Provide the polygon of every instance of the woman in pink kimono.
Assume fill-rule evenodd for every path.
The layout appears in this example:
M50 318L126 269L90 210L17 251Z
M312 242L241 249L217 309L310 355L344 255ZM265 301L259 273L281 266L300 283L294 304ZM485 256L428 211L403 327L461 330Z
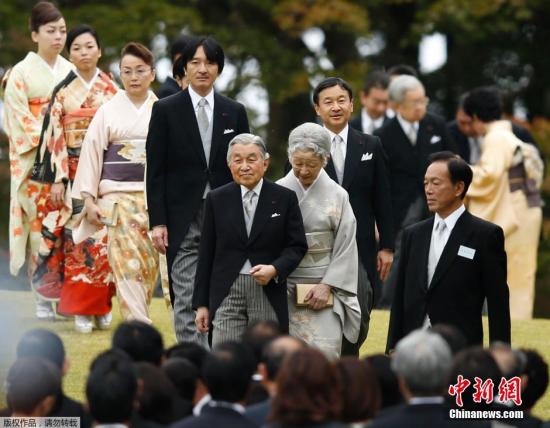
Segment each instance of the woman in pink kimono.
M82 333L92 333L94 317L98 328L105 330L111 323L111 297L114 292L114 285L107 255L107 231L106 226L77 246L72 239L72 229L83 207L82 200L72 200L70 192L75 176L82 144L88 128L98 108L116 94L117 87L108 75L96 67L101 54L99 39L94 29L86 25L78 25L67 34L67 47L71 62L76 66L55 89L45 119L32 179L52 185L48 198L52 209L44 211L42 232L43 238L39 253L38 266L34 275L37 281L49 279L62 285L60 302L58 307L59 313L75 316L75 329ZM58 277L49 275L59 263L63 266Z
M148 307L158 275L158 255L149 237L148 216L146 211L144 193L145 145L153 103L158 99L149 89L155 77L153 57L150 51L140 43L128 43L121 52L120 73L124 88L98 109L86 133L72 190L72 197L84 201L83 219L72 234L76 244L104 225L108 225L108 256L113 275L122 316L126 320L137 320L150 323Z
M24 60L14 66L7 80L4 99L5 112L3 126L9 138L9 151L11 179L9 236L10 252L10 273L16 276L27 259L29 278L35 274L39 248L41 242L42 219L39 213L38 202L49 194L50 186L33 181L29 178L35 159L44 117L53 88L72 70L72 64L59 55L65 45L66 37L66 27L64 19L60 12L50 2L39 2L33 7L30 22L32 39L37 45L37 52L29 52ZM32 280L31 284L36 302L36 316L40 319L53 319L55 315L51 302L59 299L59 289L48 287L42 287L43 283Z

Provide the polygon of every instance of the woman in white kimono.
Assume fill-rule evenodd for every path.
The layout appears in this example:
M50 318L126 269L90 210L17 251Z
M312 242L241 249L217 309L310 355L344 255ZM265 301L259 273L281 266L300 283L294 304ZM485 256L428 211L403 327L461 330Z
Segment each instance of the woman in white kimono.
M4 100L5 106L3 127L9 138L9 151L11 182L10 195L9 243L10 247L10 273L16 276L27 259L29 279L33 277L36 269L39 248L41 241L42 217L38 211L37 201L49 195L50 186L31 181L29 175L33 167L45 113L53 89L72 69L72 64L59 55L66 42L66 25L62 14L50 2L39 2L33 7L30 22L32 39L37 45L37 52L29 52L25 58L14 66L7 79ZM51 303L59 298L60 287L39 287L40 282L30 281L36 301L36 316L40 319L51 319L55 316Z
M158 255L149 237L148 216L146 211L144 194L145 144L153 104L158 98L148 89L155 77L153 57L150 51L140 43L129 43L122 49L120 67L124 91L120 91L98 109L86 133L72 190L72 198L84 200L85 217L72 234L76 244L90 234L90 224L98 226L108 225L108 256L114 278L121 313L125 320L137 320L150 323L148 307L158 275Z
M339 358L343 336L352 343L357 342L361 315L357 295L358 271L358 255L356 243L356 222L347 192L327 175L323 168L326 164L330 155L330 136L325 129L315 123L304 123L290 132L288 153L292 170L277 183L296 192L301 210L309 249L299 266L287 279L290 333L323 351L329 358ZM305 307L297 307L297 284L315 284L305 295ZM332 296L333 306L326 306Z

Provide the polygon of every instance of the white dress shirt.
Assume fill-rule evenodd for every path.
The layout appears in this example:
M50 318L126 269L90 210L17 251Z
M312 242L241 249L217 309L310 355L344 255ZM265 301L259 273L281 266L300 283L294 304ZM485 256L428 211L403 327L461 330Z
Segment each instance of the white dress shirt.
M377 119L373 119L368 115L367 110L363 108L361 112L361 116L362 132L368 134L372 134L374 131L382 126L384 121L384 115Z
M256 195L256 210L257 208L257 202L259 201L260 193L262 188L263 182L263 177L252 190ZM252 267L250 260L247 259L241 269L240 274L250 275L250 271ZM243 214L244 212L244 198L247 193L251 190L241 184L241 201L243 204ZM255 216L255 211L254 214Z
M193 408L192 412L194 416L199 416L201 413L203 407L212 400L210 394L205 394L196 404Z
M396 115L396 116L400 125L402 128L406 136L409 137L411 132L412 127L415 131L415 143L410 142L412 146L416 145L419 127L419 122L416 122L412 123L406 120L399 114Z
M210 92L204 97L196 93L193 89L191 85L189 85L188 88L195 114L197 117L199 107L198 104L201 99L205 98L207 102L205 109L208 119L209 123L212 124L213 113L214 105L214 89L212 88Z

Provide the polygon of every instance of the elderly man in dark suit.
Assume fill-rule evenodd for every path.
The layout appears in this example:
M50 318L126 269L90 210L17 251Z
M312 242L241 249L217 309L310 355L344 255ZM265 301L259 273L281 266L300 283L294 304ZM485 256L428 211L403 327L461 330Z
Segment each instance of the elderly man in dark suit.
M394 214L393 218L394 230L397 235L395 263L399 260L400 232L403 228L428 216L423 188L423 177L427 164L427 158L432 153L444 150L456 152L455 143L450 140L444 119L426 112L429 100L426 96L424 86L416 77L408 75L401 75L394 78L389 87L390 100L393 104L397 115L374 133L380 138L388 159L387 163L389 171L392 205ZM390 307L395 286L395 266L383 288L383 294L380 303L381 307Z
M283 332L288 332L288 315L286 278L299 264L308 249L301 213L295 192L273 183L263 178L269 162L265 144L260 137L250 134L240 134L229 143L227 159L234 181L209 193L206 199L204 217L193 301L193 308L197 309L196 324L200 332L208 332L212 326L212 346L231 340L239 340L248 326L255 321L264 320L278 321Z
M382 71L375 71L370 73L366 80L363 88L360 94L360 99L362 107L361 112L349 121L349 125L360 132L371 135L378 129L391 119L386 114L388 106L389 100L388 88L390 81L389 75Z
M469 346L483 344L482 309L484 300L487 299L488 308L490 341L510 342L510 321L509 292L506 280L507 266L503 230L498 226L476 217L467 212L463 204L463 199L472 180L472 170L464 160L450 152L441 152L431 156L424 183L428 207L435 215L404 230L402 242L402 255L398 264L396 290L391 311L387 350L393 349L399 340L413 330L439 323L450 324L463 333Z
M356 239L359 253L359 273L358 296L362 314L361 327L357 343L353 344L344 339L342 350L343 355L357 355L362 344L367 336L371 310L374 302L373 289L378 281L377 273L383 281L392 265L394 239L393 230L391 196L384 151L377 137L364 134L347 125L353 109L353 96L351 86L342 79L333 77L324 80L314 89L313 98L315 110L331 137L331 157L326 167L327 174L348 192L351 205L357 221ZM379 242L377 242L375 234L375 222L379 232Z
M157 102L153 107L146 147L147 155L147 169L146 184L149 219L154 247L162 254L166 253L170 278L170 291L174 313L174 323L177 341L194 341L207 346L207 336L196 333L195 316L191 306L202 221L203 202L210 190L230 182L231 176L226 160L227 145L235 135L249 131L249 127L246 112L242 105L215 92L213 86L224 65L224 54L220 45L211 37L199 37L191 39L182 55L189 85L187 89Z

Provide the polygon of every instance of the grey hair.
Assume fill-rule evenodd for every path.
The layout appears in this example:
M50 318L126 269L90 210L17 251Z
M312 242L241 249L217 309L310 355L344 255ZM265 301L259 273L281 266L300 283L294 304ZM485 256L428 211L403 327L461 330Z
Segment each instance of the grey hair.
M262 138L256 135L248 133L243 133L238 135L237 135L229 142L228 146L227 155L226 159L228 164L230 164L232 151L233 146L237 144L247 145L252 144L256 145L260 150L263 159L266 160L270 157L267 151L266 145Z
M435 333L424 330L415 330L398 342L392 359L391 366L395 373L400 376L413 396L425 396L442 395L447 384L452 364L452 355L449 346L441 336Z
M416 77L408 75L400 75L392 80L388 89L389 93L389 99L394 102L400 104L405 100L406 92L420 88L424 89L423 84Z
M289 159L297 151L311 151L326 164L330 155L331 143L330 135L326 129L316 123L306 122L292 130L289 135L288 144L288 153Z

